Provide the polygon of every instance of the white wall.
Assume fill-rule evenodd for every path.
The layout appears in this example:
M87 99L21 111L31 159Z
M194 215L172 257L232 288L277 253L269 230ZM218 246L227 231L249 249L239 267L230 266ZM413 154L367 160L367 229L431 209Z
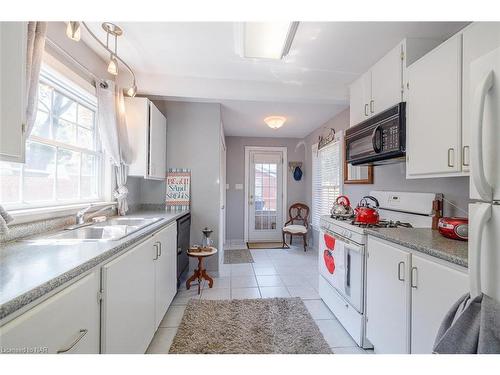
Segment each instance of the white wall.
M218 243L220 206L219 199L220 194L219 183L220 168L219 159L220 155L219 151L221 135L220 129L221 117L220 104L158 100L153 101L157 106L167 117L167 168L191 168L191 213L192 217L191 230L191 243L201 243L203 227L210 227L213 231L212 237L217 247ZM163 194L164 182L162 188L149 184L145 196L152 199L159 194ZM209 258L206 265L208 270L218 270L218 255Z

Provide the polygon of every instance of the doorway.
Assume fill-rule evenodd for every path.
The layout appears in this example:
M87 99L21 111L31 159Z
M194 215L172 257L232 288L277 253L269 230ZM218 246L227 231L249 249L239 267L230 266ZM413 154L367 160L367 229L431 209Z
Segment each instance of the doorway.
M281 241L283 224L286 220L285 201L287 185L287 178L284 166L287 165L287 147L263 147L245 146L245 242L254 242Z

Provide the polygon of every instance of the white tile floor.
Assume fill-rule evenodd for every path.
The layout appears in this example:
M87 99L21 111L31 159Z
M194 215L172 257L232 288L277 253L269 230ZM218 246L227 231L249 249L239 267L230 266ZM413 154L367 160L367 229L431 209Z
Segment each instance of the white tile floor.
M180 323L186 305L191 298L212 299L230 299L284 297L299 297L303 299L305 304L326 340L334 353L343 354L358 354L368 352L359 348L321 299L318 294L317 253L312 249L304 252L302 247L293 246L289 249L279 249L251 250L254 261L253 264L220 265L219 273L210 275L215 278L213 288L209 288L205 281L202 285L201 294L197 295L197 285L193 284L189 291L182 285L173 302L162 321L146 353L167 353Z

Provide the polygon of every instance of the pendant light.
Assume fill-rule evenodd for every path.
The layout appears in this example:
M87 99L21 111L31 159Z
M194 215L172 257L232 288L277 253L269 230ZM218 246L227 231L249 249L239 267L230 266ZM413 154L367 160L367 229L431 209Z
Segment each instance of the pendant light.
M115 76L118 75L118 63L116 58L114 54L111 54L111 55L107 70L110 74L115 75Z
M66 35L71 39L77 42L79 41L81 37L81 33L80 22L76 21L69 21L67 25L66 31Z
M90 36L98 42L110 55L110 59L107 68L108 73L117 76L119 72L118 61L129 72L132 77L133 83L125 92L128 96L132 97L137 94L137 87L135 74L128 64L121 58L117 55L117 41L118 37L123 35L123 30L116 24L109 22L102 23L102 27L106 34L106 43L100 40L88 26L85 22L71 21L67 23L66 34L69 38L75 41L79 41L81 37L81 28L83 26ZM114 49L110 48L110 37L114 37Z

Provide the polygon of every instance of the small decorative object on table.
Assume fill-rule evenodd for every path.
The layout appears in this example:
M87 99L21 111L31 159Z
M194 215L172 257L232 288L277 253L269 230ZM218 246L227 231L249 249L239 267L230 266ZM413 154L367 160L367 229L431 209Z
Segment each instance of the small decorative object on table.
M201 285L202 279L207 280L209 284L209 288L213 288L213 279L207 274L206 270L203 266L203 259L217 253L217 249L214 247L203 247L195 246L190 248L188 252L187 251L188 256L198 258L198 267L195 271L193 275L186 281L186 287L189 291L192 281L198 280L198 294L200 294L201 289Z

